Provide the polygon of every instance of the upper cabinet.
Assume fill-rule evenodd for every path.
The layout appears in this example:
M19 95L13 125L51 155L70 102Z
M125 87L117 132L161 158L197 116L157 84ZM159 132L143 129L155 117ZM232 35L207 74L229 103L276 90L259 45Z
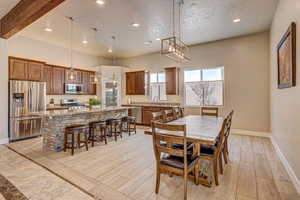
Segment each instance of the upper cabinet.
M60 95L64 94L64 90L65 76L65 69L61 67L53 67L52 80L52 90L51 94L54 95Z
M83 94L92 95L96 95L96 84L91 83L91 77L95 75L95 73L93 72L86 71L82 71L82 78L83 90Z
M65 72L65 83L76 84L80 84L84 83L82 81L82 71L78 70L74 70L75 73L74 80L68 80L69 75L70 71L70 69L66 69Z
M34 62L28 62L28 80L35 81L43 81L43 73L44 63Z
M10 79L17 80L23 80L38 81L42 81L43 79L43 71L44 63L42 62L30 61L16 58L10 57L9 62L9 71Z
M145 71L139 71L135 72L127 72L126 75L126 95L145 95Z
M53 67L51 66L46 65L44 68L43 73L44 80L46 83L46 93L47 95L51 95L52 93L52 87L53 79L52 81L53 75Z
M38 81L43 81L43 74L44 64L46 63L41 62L28 60L15 58L14 57L10 57L9 60L9 79L18 80Z
M27 78L27 62L23 60L19 60L10 58L9 61L9 71L10 79L21 80L26 80Z
M166 80L166 94L169 95L178 95L179 93L179 69L177 67L173 67L171 68L165 68Z
M75 79L72 81L68 81L67 76L68 71L69 73L69 68L59 66L55 66L49 65L44 62L36 61L20 58L13 57L9 57L9 79L14 80L37 81L46 82L46 91L47 95L60 95L64 94L64 88L65 83L83 84L83 90L84 88L83 95L96 95L96 85L90 82L92 75L95 75L95 72L83 70L75 69Z

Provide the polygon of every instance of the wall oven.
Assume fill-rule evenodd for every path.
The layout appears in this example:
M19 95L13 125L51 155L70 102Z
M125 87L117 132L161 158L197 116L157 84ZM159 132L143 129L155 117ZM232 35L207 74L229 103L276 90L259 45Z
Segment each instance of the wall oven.
M83 85L81 84L65 84L65 94L79 94L83 93Z

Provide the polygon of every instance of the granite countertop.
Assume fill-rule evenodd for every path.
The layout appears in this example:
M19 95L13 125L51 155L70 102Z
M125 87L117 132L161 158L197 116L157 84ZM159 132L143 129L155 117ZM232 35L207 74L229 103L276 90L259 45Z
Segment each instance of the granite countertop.
M145 104L137 104L133 103L135 104L122 104L122 106L126 106L130 107L134 106L141 107L178 107L181 105L168 104L170 105L166 104L158 104L160 103L156 104L151 104L153 103Z
M46 111L40 112L28 113L28 115L32 115L44 117L49 117L62 116L77 115L91 113L98 113L111 111L115 111L127 109L131 108L133 107L110 107L106 108L100 108L90 109L90 108L75 110L60 110Z

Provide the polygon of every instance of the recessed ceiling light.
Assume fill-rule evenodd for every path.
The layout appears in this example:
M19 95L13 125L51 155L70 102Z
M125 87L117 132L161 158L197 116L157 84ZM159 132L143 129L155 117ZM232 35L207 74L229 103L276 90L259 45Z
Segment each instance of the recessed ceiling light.
M139 27L141 25L138 23L132 23L131 25L134 27Z
M237 18L232 21L235 23L237 23L241 21L241 19L239 18Z
M44 30L47 32L51 32L54 31L50 28L45 28Z
M111 48L109 50L108 48L108 53L112 53L113 52Z
M151 41L147 41L143 43L146 45L149 45L153 42Z
M158 41L162 40L160 38L156 38L157 42Z
M100 5L104 5L105 3L105 1L103 0L97 0L96 3Z
M84 44L88 44L88 41L87 40L83 40L82 43Z

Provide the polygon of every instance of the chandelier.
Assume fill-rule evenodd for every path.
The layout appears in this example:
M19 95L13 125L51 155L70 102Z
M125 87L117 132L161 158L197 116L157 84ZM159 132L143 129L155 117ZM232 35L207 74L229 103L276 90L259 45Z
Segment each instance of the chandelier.
M190 57L188 55L190 51L189 47L182 41L181 22L181 12L182 6L185 2L183 0L179 0L178 7L179 10L178 15L178 35L176 38L176 33L175 28L176 30L175 23L175 0L173 0L172 18L173 28L173 36L161 40L161 54L166 56L171 59L181 63L190 61Z

